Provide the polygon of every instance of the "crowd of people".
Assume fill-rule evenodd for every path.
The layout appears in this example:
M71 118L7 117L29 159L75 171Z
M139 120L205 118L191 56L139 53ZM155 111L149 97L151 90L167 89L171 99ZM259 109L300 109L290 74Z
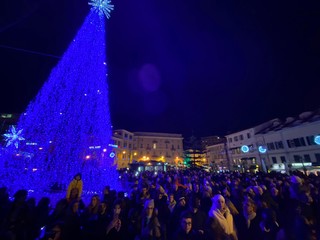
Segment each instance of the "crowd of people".
M66 197L57 202L55 208L50 209L50 198L44 197L36 203L35 198L28 198L28 192L24 190L16 191L12 202L5 187L0 188L0 239L9 240L27 240L31 239L52 240L100 240L104 239L129 240L194 240L315 240L320 239L319 233L320 227L320 197L319 193L320 175L311 175L307 176L299 172L289 174L271 173L240 173L236 172L220 173L212 173L196 170L176 170L164 172L144 172L137 176L128 172L121 173L121 181L125 181L130 186L127 191L119 191L110 188L106 179L106 186L101 193L90 196L91 200L87 205L83 200L83 191L86 185L82 182L81 174L77 174L71 182L67 190Z

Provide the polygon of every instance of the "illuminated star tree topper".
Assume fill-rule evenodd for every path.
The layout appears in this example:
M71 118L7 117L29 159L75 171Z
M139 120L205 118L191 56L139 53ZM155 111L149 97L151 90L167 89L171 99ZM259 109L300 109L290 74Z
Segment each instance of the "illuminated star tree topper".
M114 9L114 5L111 4L111 0L90 0L90 2L88 4L92 6L93 11L97 12L100 16L101 16L105 15L109 20L110 16L110 12Z
M23 129L17 131L14 126L11 126L11 127L8 133L2 135L5 137L5 141L7 142L6 147L13 145L17 148L19 147L19 141L21 141L25 140L21 135Z

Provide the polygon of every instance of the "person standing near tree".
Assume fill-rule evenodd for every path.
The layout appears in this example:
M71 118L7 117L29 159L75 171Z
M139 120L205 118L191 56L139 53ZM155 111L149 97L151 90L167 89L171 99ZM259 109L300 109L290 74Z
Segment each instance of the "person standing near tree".
M81 173L77 173L74 177L73 179L70 183L68 187L67 192L66 199L67 197L68 202L70 202L73 200L80 200L82 193L83 186L83 182L81 178Z

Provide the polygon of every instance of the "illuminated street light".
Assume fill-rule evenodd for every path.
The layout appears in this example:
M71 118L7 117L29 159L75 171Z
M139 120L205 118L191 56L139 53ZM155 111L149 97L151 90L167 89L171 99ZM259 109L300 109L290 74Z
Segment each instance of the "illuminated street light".
M248 153L249 151L249 147L246 145L244 145L241 147L241 151L244 153Z
M267 148L263 146L259 146L258 149L259 152L263 154L267 152Z

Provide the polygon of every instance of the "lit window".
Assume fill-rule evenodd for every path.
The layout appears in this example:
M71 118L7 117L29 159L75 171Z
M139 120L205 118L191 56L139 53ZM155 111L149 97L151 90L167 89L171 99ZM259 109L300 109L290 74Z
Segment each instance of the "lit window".
M153 143L153 149L156 149L156 143Z

